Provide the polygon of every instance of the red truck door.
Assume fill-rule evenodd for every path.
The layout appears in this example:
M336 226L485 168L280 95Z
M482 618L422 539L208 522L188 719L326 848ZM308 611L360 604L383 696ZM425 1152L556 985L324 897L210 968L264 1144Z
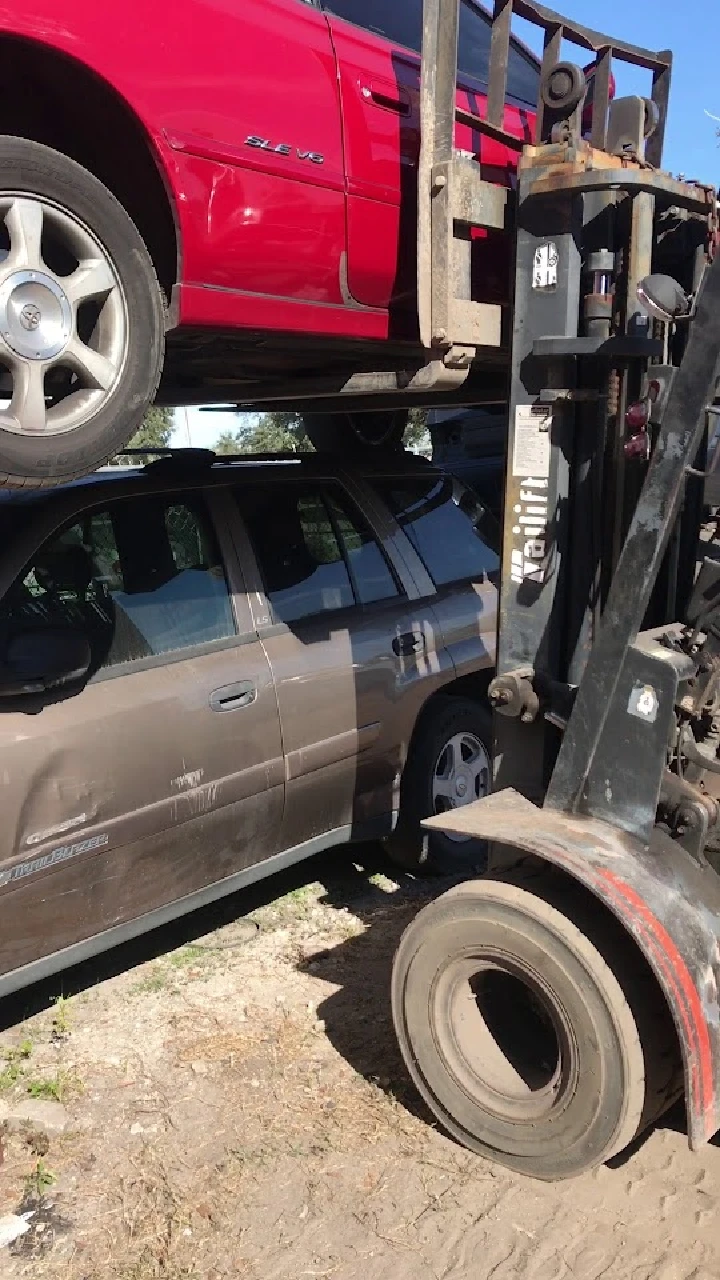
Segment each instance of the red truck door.
M419 106L422 0L321 0L328 14L339 70L345 141L348 236L347 288L352 298L365 305L391 308L399 336L409 336L416 314L416 184L420 141ZM463 0L460 12L459 103L476 114L483 115L491 33L489 16L471 0ZM540 71L535 59L518 45L513 45L509 71L506 128L529 140ZM478 154L490 180L508 183L515 164L514 153L464 127L457 130L457 147Z

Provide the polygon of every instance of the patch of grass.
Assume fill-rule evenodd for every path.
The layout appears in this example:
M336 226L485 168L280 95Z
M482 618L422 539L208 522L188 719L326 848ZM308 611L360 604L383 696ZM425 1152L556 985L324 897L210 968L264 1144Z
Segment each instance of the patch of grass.
M0 1093L7 1092L14 1087L25 1074L24 1064L31 1056L33 1049L32 1041L26 1039L18 1046L7 1050L4 1056L4 1065L0 1073Z
M172 953L167 958L169 964L175 968L183 968L208 961L208 954L205 948L192 944L187 945Z
M284 898L280 899L278 905L283 902L292 903L303 903L317 896L322 890L322 885L318 882L314 882L309 884L300 886L286 894Z
M32 1098L49 1100L64 1103L71 1097L83 1092L83 1086L78 1077L67 1071L61 1069L54 1076L27 1080L26 1091Z
M60 993L56 998L54 1004L54 1012L52 1020L52 1034L54 1039L63 1039L70 1035L72 1019L72 1001Z
M160 962L156 962L139 981L131 987L130 994L140 996L159 992L173 986L176 981L179 972L195 967L206 967L212 959L205 947L192 944L187 944L167 956Z
M371 874L368 878L368 884L388 894L397 892L399 888L398 883L382 872L378 871Z
M266 906L260 907L247 918L262 927L271 927L307 917L316 906L324 887L318 882L298 886Z
M135 984L130 988L130 994L135 995L144 995L158 992L164 989L167 985L168 979L168 975L160 964L156 964Z
M42 1199L45 1193L57 1180L57 1175L46 1166L44 1159L39 1159L33 1169L26 1177L24 1183L24 1200Z

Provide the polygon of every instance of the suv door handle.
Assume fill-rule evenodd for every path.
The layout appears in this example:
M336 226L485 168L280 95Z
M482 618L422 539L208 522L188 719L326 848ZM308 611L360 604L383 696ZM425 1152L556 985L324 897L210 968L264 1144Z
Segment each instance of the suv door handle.
M406 632L395 637L392 642L392 648L396 656L408 656L418 651L423 645L424 641L421 633L413 632Z
M403 116L409 116L411 111L411 103L409 95L401 88L389 81L387 82L375 80L368 82L360 82L360 92L363 99L381 108L392 111Z
M212 692L209 699L210 708L217 712L227 712L249 706L256 700L257 690L251 682L246 681L221 687Z

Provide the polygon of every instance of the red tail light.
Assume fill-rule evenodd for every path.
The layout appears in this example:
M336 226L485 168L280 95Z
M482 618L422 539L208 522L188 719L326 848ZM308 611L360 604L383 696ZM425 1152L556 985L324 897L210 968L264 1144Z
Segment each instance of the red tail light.
M625 421L629 434L633 435L639 432L646 430L649 420L650 414L650 406L647 400L643 400L634 403L629 406L625 415Z
M627 459L640 459L644 461L648 461L650 450L650 440L647 428L649 421L651 409L650 400L645 400L635 402L628 407L625 416L625 423L627 435L624 445L624 454Z

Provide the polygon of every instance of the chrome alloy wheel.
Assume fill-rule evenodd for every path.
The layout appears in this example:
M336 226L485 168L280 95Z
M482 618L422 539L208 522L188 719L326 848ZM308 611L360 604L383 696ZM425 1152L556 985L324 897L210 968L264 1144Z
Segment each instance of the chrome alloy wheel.
M432 780L433 813L438 814L467 805L487 795L490 789L490 759L485 745L474 733L462 732L454 735L443 747L437 759ZM445 832L447 838L458 843L466 841L472 837Z
M0 193L0 232L4 230L5 249L0 248L0 363L9 374L7 389L0 396L11 403L0 411L0 429L20 435L36 437L66 433L83 426L113 393L126 363L128 342L128 318L124 292L110 256L90 230L77 217L48 200L33 195Z

